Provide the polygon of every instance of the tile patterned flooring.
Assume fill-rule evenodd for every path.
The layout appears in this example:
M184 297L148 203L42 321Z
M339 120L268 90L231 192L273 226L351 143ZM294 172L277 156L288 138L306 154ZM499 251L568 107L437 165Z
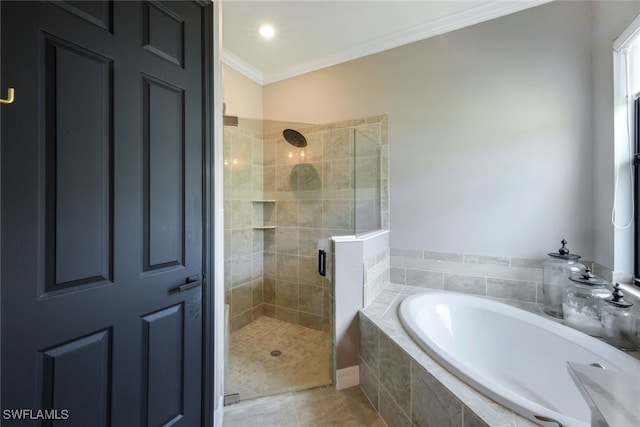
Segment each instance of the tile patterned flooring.
M226 407L224 413L223 427L318 427L333 426L356 427L387 427L375 411L360 388L354 387L339 391L330 386L294 393L289 393L265 397L247 401Z
M359 387L337 391L330 383L330 345L329 334L268 317L263 316L231 334L231 345L228 393L240 392L241 403L225 407L223 427L315 427L334 426L357 427L386 427ZM279 350L283 353L277 357L269 355L272 350Z
M226 394L239 393L241 400L252 399L257 397L280 393L297 391L330 384L330 341L327 333L300 326L269 317L263 316L231 334L229 377ZM282 355L275 357L270 355L273 350L279 350Z

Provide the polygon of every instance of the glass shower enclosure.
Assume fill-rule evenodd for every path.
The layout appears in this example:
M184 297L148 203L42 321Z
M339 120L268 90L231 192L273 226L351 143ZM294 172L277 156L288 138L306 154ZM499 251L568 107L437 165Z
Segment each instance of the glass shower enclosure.
M239 118L236 125L224 127L225 296L229 334L225 395L243 399L324 385L332 382L332 365L333 297L331 236L361 234L380 228L381 208L381 167L380 144L367 129L335 125L315 125ZM293 135L293 142L284 137Z
M382 155L380 139L377 134L367 134L360 130L353 128L354 152L354 196L355 210L354 229L356 236L382 229L382 212L383 208L382 199L383 185L387 185L382 178Z

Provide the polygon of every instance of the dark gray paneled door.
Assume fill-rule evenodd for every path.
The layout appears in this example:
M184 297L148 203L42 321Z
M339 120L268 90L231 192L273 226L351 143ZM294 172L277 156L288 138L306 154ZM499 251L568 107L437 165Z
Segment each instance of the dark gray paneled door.
M7 419L6 409L30 409L29 418L69 416L51 425L78 426L193 426L201 424L203 217L203 27L211 10L199 2L98 1L1 2L1 92L11 85L17 89L15 103L1 106L1 383L2 417ZM34 420L15 425L50 425L48 421ZM3 418L2 425L15 424Z

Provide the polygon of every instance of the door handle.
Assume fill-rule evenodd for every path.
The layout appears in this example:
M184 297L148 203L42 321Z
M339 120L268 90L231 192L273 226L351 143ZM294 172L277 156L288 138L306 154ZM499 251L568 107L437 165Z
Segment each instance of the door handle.
M14 102L15 96L15 89L13 88L9 88L8 91L8 95L6 99L0 99L0 104L10 104Z
M321 249L319 250L318 251L318 273L322 276L326 276L326 251Z
M200 278L200 275L196 275L189 277L185 280L185 284L169 289L169 293L175 293L182 292L201 286L202 282Z

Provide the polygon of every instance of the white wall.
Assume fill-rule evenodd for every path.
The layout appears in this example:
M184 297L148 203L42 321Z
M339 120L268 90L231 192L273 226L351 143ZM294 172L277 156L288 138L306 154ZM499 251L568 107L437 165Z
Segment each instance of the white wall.
M233 68L225 64L223 67L224 99L226 106L226 114L247 118L261 119L263 116L263 87L259 84L244 75Z
M385 113L389 114L391 221L391 247L539 258L558 248L559 239L568 238L572 250L593 259L593 170L591 43L592 6L590 2L555 2L450 33L273 84L264 87L264 117L268 119L323 123ZM605 7L616 8L617 1Z

